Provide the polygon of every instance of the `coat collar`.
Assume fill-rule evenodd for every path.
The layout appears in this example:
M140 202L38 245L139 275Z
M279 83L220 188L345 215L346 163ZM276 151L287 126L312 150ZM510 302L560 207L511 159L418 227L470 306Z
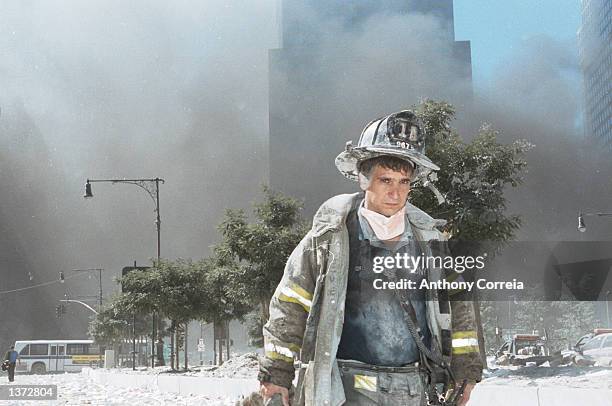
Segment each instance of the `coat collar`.
M358 199L362 198L362 193L356 193L352 194L343 194L332 197L322 204L314 216L312 231L314 236L317 237L331 230L337 231L342 227L351 209L356 203ZM414 227L425 230L435 230L435 227L442 226L447 222L444 220L434 219L422 210L407 202L406 207L406 213L410 222Z

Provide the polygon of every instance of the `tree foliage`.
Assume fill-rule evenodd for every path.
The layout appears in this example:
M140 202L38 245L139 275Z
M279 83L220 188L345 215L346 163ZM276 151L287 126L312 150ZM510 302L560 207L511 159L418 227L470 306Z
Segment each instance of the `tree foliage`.
M282 277L285 265L290 254L306 233L306 228L299 215L302 206L300 202L264 187L264 202L254 204L255 221L249 223L244 210L227 210L224 218L218 228L223 239L215 248L215 261L222 271L222 276L233 294L233 299L242 304L247 303L254 307L259 305L263 314L267 320L267 310L271 296Z
M417 111L424 124L427 136L426 142L427 156L440 167L435 185L447 200L440 206L431 192L419 187L413 191L412 202L436 218L448 220L444 230L449 233L451 240L476 241L488 240L502 243L511 239L521 223L519 216L506 214L506 199L503 192L507 186L517 187L522 181L527 163L523 155L533 146L524 140L519 140L507 145L498 141L499 132L489 125L483 125L477 135L469 142L465 142L455 130L450 127L455 115L454 107L448 103L426 100L418 106Z

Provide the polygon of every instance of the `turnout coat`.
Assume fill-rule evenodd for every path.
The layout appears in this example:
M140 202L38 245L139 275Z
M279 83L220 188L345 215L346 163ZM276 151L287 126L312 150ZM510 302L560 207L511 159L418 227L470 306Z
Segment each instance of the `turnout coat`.
M317 406L324 405L338 406L345 402L344 393L336 360L336 355L343 329L345 301L349 268L349 238L346 222L347 215L358 199L364 198L362 193L338 195L328 200L318 210L313 220L312 228L293 251L286 265L283 277L274 294L270 304L270 317L263 330L265 354L260 361L260 380L290 388L297 368L300 375L300 384L295 398L302 404ZM481 380L482 364L480 358L473 303L469 301L448 301L448 292L428 290L426 303L428 324L432 337L431 348L449 363L457 381L468 379L471 383ZM426 250L425 255L431 255L431 242L445 241L443 234L434 227L441 223L407 202L406 213L416 238ZM428 269L427 278L431 281L439 280L443 275L441 269Z

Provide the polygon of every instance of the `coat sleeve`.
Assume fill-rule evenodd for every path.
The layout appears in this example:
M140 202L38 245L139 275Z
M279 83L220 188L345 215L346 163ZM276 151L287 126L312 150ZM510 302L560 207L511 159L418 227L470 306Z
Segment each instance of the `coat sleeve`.
M451 300L452 328L452 347L451 368L456 378L459 382L466 378L470 382L477 382L481 381L483 365L480 355L480 349L478 337L478 328L475 315L474 301L469 300Z
M451 290L446 292L450 301L451 319L451 360L450 365L456 380L460 382L465 379L472 383L479 382L482 378L483 363L480 354L480 346L478 338L478 326L475 309L474 293L466 290ZM464 249L452 244L447 241L444 235L440 239L442 243L434 246L434 253L443 257L459 255L458 251L463 255ZM445 273L445 278L450 281L460 280L475 281L475 271L469 271L459 273L451 271Z
M265 355L260 360L260 372L258 377L260 381L272 383L283 387L290 388L295 375L294 359L299 358L306 322L312 303L312 297L315 286L316 264L312 238L309 232L293 251L289 258L285 267L283 276L271 300L269 309L270 317L263 329Z

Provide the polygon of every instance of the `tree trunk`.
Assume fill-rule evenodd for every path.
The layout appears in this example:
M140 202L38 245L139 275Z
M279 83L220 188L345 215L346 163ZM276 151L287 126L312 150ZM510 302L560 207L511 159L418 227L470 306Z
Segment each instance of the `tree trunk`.
M180 347L180 323L177 322L176 336L175 341L176 349L175 354L176 370L180 369L179 363Z
M260 303L262 314L262 318L263 316L264 324L268 320L270 316L269 311L269 307L270 299L262 299Z
M184 368L186 372L188 369L188 322L185 323L184 332Z
M475 320L477 327L477 334L480 351L480 355L484 368L488 368L487 362L484 337L483 328L481 319L480 308L480 304L476 290L474 293L473 301L475 316Z
M217 362L217 349L216 330L216 323L213 322L213 364L214 366Z
M229 326L230 322L228 320L226 323L226 330L227 334L226 337L227 355L226 360L229 360L230 358L230 349L231 345L230 338Z
M158 366L165 366L164 351L164 346L163 337L158 329L158 340L156 344L156 350L157 362Z
M170 361L171 369L175 371L175 361L174 363L175 357L175 338L176 324L174 320L172 320L171 323L171 341L170 348L171 346Z

